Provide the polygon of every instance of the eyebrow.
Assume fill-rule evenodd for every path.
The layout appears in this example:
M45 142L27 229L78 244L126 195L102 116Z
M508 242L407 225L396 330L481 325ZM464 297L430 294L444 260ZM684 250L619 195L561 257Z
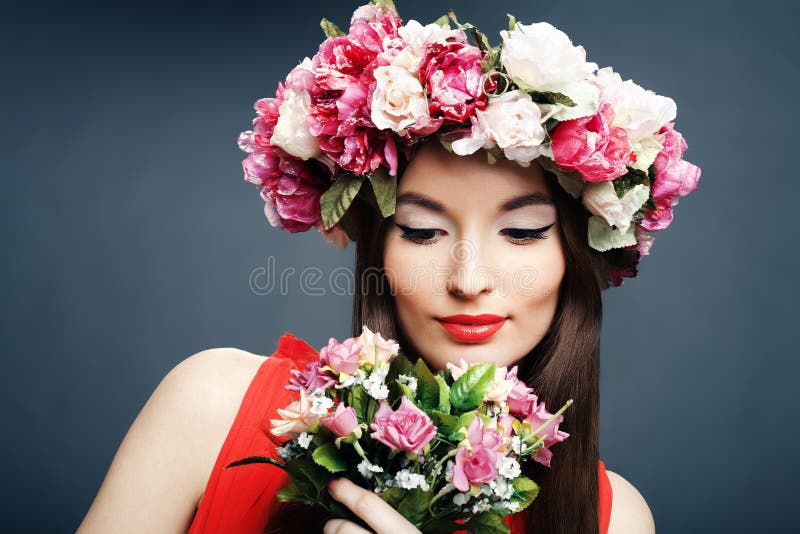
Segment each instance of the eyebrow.
M500 212L506 212L530 205L554 205L551 198L540 193L532 193L512 198L502 203L500 207ZM439 202L429 198L421 194L413 192L406 192L396 198L396 205L406 204L417 205L431 210L437 212L445 212L444 206Z

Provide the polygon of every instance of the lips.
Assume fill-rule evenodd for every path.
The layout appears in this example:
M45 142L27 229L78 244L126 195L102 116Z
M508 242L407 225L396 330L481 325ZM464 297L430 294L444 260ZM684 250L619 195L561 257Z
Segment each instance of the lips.
M471 315L458 314L450 316L442 317L437 319L445 330L458 341L475 343L483 341L489 338L501 329L508 317L505 317L491 314Z

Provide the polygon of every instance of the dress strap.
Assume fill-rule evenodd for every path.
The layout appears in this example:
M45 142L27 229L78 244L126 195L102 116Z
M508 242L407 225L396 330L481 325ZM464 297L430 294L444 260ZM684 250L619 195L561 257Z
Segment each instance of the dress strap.
M613 493L609 478L606 472L605 465L602 460L598 460L598 481L599 485L598 502L598 507L599 529L600 534L607 534L610 520Z

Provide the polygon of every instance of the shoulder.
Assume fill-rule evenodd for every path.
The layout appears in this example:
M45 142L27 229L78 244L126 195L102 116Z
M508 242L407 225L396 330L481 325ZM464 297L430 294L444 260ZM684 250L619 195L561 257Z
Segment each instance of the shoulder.
M99 532L115 530L119 527L118 518L124 517L128 531L186 531L212 470L218 454L237 413L245 392L265 358L237 348L213 348L193 354L174 366L163 378L133 422L118 449L99 491L80 528L79 532Z
M653 534L655 530L653 517L649 507L644 498L635 487L622 476L612 471L606 470L612 489L612 500L611 515L608 534Z

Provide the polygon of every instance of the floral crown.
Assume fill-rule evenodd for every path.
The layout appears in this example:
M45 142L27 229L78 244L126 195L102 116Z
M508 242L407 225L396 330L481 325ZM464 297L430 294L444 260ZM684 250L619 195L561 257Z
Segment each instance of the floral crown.
M467 155L485 148L490 162L503 158L527 166L534 160L557 176L559 184L590 211L587 233L590 247L605 254L609 261L609 285L621 286L623 277L635 277L640 257L648 254L654 238L644 233L663 230L670 224L678 198L696 190L701 169L681 158L688 144L674 127L676 102L622 78L610 68L587 62L584 47L574 46L567 35L546 22L524 25L509 15L509 29L500 32L502 44L494 47L474 25L459 23L452 11L425 27L414 19L403 24L391 0L375 0L355 10L347 34L324 18L320 24L327 36L312 59L306 58L278 85L276 97L257 100L253 130L241 133L238 146L249 154L243 162L245 180L258 186L270 224L295 233L316 227L326 239L343 247L359 233L348 209L357 197L375 207L384 218L394 214L398 168L412 156L414 146L434 135L454 154ZM477 44L468 43L467 31Z

